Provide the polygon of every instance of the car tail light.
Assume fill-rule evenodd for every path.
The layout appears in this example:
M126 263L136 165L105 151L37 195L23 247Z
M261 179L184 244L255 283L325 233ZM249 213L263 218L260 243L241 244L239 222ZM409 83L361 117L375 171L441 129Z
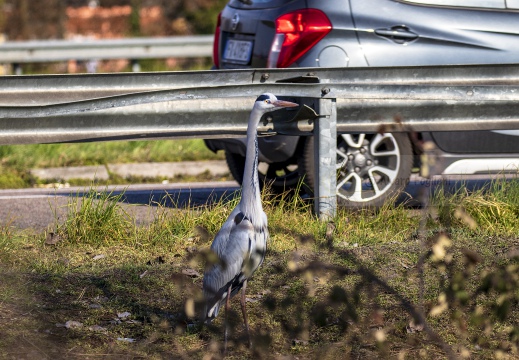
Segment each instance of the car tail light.
M330 32L332 28L331 22L328 18L322 11L315 9L304 9L285 14L276 19L276 32L269 55L268 63L268 67L275 67L282 68L287 67L293 63L303 55Z
M219 44L221 28L221 13L219 13L217 18L217 22L214 35L213 48L213 61L216 68L219 68Z

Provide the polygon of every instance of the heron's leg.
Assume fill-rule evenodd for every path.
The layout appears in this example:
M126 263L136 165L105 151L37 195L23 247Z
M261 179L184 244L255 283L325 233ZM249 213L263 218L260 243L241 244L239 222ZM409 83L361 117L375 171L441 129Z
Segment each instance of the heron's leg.
M247 280L245 280L242 287L241 292L241 307L245 326L247 334L249 347L253 347L252 346L248 321L246 310L246 298L245 294L247 282Z
M227 345L228 333L228 321L227 321L230 303L231 293L231 287L230 285L227 292L227 296L225 305L225 309L224 328L224 357L226 354Z

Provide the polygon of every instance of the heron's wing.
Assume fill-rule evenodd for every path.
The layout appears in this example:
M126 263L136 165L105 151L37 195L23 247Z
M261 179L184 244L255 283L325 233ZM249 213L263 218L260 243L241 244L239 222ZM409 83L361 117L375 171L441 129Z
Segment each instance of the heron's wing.
M239 224L233 224L227 230L224 226L214 239L211 249L218 256L219 263L213 265L208 269L204 275L204 291L208 290L212 292L216 292L226 285L238 275L241 273L242 265L249 252L251 234L253 230L252 225L248 222L242 222Z

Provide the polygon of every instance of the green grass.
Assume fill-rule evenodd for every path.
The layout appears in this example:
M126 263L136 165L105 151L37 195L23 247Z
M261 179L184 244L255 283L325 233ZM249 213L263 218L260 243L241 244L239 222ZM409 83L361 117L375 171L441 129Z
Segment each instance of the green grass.
M222 159L221 155L213 153L205 147L202 140L159 140L155 141L121 141L67 144L44 144L0 146L0 157L4 166L19 167L19 168L77 166L116 163L149 162L167 162Z
M446 196L440 188L437 192L434 202L438 209L438 214L443 224L455 224L470 229L472 234L490 234L510 237L519 235L516 224L519 217L519 188L517 185L517 178L513 181L505 181L502 179L498 179L491 182L485 187L469 194L463 187L454 194Z
M33 177L28 171L32 168L42 168L72 166L103 165L121 163L156 162L172 162L202 160L223 160L223 153L214 154L204 145L203 140L195 139L193 140L168 140L146 141L124 141L102 142L71 144L45 144L0 146L0 188L18 188L34 186L45 182ZM106 184L121 184L142 181L155 181L159 179L125 179L112 175L110 179ZM72 184L84 185L79 180Z
M67 218L63 224L58 227L57 235L67 239L72 243L98 245L110 245L116 243L131 243L133 229L134 225L129 214L122 209L119 204L125 193L114 194L106 191L96 191L91 189L87 194L81 197L75 197L73 201L69 204L69 213Z
M386 206L377 211L340 211L331 226L316 219L309 204L296 197L263 195L271 236L266 261L248 284L248 309L254 348L247 350L238 301L232 301L229 358L274 358L282 356L310 359L363 358L444 359L449 350L458 358L482 358L517 357L519 312L519 221L512 221L519 187L519 181L496 182L485 192L469 193L463 190L453 195L436 194L430 210L422 213L399 207ZM53 232L56 245L47 245L50 233L36 234L22 233L6 225L0 232L0 269L3 275L0 284L0 358L32 357L81 358L218 358L222 347L223 312L211 326L202 327L189 316L191 300L199 311L204 260L213 237L239 199L233 198L205 207L185 209L165 208L159 204L148 208L150 220L138 226L128 205L121 204L119 196L93 187L86 197L70 199L67 219L57 220ZM66 329L66 321L79 321L82 327ZM426 320L426 328L414 325L420 317ZM117 316L128 311L129 317ZM128 344L123 338L136 340Z

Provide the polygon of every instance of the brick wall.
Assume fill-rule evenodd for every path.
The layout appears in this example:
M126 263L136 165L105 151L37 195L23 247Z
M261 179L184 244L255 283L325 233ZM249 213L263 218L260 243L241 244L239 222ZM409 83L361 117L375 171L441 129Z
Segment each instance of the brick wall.
M131 6L115 6L110 8L96 7L90 7L66 8L66 14L67 18L66 23L66 32L65 37L69 39L79 39L84 38L105 39L122 38L131 36ZM164 36L164 32L167 22L163 14L162 8L157 6L141 8L139 15L139 19L140 31L143 36ZM121 71L128 67L128 60L108 60L97 62L97 71L102 72L108 72ZM68 72L84 72L86 64L78 64L74 61L70 61L68 67Z

